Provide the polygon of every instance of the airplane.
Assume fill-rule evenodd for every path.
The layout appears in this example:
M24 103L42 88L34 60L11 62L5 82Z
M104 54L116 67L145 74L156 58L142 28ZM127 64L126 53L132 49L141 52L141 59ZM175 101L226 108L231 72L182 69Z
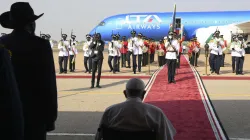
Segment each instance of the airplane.
M118 33L122 36L131 37L130 32L134 29L137 33L141 33L147 37L157 40L163 39L163 37L167 35L174 22L173 20L175 19L175 27L177 30L177 32L182 32L185 37L187 41L196 36L201 45L204 46L207 39L213 33L218 29L227 41L229 45L231 41L232 35L235 34L244 33L244 35L250 35L250 11L212 11L210 12L173 12L161 12L139 13L132 13L115 15L110 17L106 18L90 31L90 34L94 34L95 32L101 33L103 41L108 41L112 40L111 33Z

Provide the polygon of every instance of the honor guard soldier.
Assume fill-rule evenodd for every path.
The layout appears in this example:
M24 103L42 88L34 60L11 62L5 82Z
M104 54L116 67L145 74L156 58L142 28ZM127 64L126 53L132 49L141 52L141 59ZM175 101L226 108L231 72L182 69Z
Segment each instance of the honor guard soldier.
M118 55L117 50L118 47L117 46L116 35L112 35L112 39L110 43L109 41L109 45L108 50L109 51L108 64L110 68L110 72L114 71L112 72L114 73L116 72L117 56ZM112 64L112 59L113 61L113 67Z
M89 34L86 35L86 40L88 40L84 43L83 47L84 55L84 66L86 71L84 72L87 73L87 72L91 73L92 67L92 59L90 57L91 53L92 53L90 48L89 47L92 41L91 39L91 35Z
M191 62L192 60L193 44L192 46L193 42L193 38L189 41L188 45L189 51L188 49L189 62L192 66Z
M92 58L92 73L91 88L94 88L95 80L95 75L96 71L98 71L96 87L101 88L100 83L101 74L103 59L104 59L103 54L105 42L102 40L101 39L101 35L102 34L98 33L94 36L93 41L90 45L91 46L89 46L92 52L90 57Z
M171 43L167 44L166 49L166 54L165 58L167 59L168 71L168 81L169 85L171 83L176 83L175 81L175 77L176 65L177 57L179 50L180 46L178 40L177 41L175 37L174 39L174 34L173 32L169 32L169 42Z
M150 63L153 63L154 62L154 58L156 45L154 39L151 38L150 41L150 46L149 44L150 50Z
M233 56L234 56L236 68L235 73L236 71L236 75L242 74L242 68L243 64L242 55L243 47L241 43L237 40L234 40L234 42L232 42L230 48L232 55Z
M144 42L143 49L143 60L142 65L143 67L147 65L148 63L148 58L149 44L148 40L145 36L144 38Z
M48 34L45 35L47 40L49 40L51 47L52 49L54 45L52 39L51 41L51 36Z
M180 68L181 59L181 55L183 51L183 47L182 42L184 41L180 38L178 38L179 44L180 44L179 55L177 57L178 60L176 61L178 61L177 66L177 68Z
M164 41L163 40L159 40L159 44L157 46L158 59L159 67L163 66L165 63L164 64L165 60L165 56L166 50L164 43Z
M131 58L130 60L131 56L131 54L133 59L133 57L132 53L133 55L133 49L135 45L136 40L137 42L136 31L132 30L131 33L131 37L128 41L128 50L127 57L128 67L126 68L131 68Z
M67 35L66 34L62 34L62 39L59 43L58 45L59 53L59 64L60 74L64 72L65 73L67 73L67 69L68 59L70 46L69 41L65 40L67 39Z
M144 44L144 42L142 38L142 36L143 36L140 32L137 37L138 38L136 42L135 40L135 47L133 47L133 71L135 75L136 73L137 65L138 67L138 72L141 72L142 56L143 53L142 48ZM138 55L138 66L136 60L137 58Z
M122 67L126 67L126 57L128 50L128 41L126 40L126 36L123 36L122 39L122 43L121 41L122 48L120 49L121 53L122 65Z
M70 72L74 72L75 70L75 63L76 55L78 54L76 46L77 46L77 41L75 40L76 36L75 35L71 35L70 44L70 48L69 53L70 57L69 66Z
M197 63L198 65L198 60L200 52L200 44L197 40L197 37L194 37L193 40L192 45L191 43L192 47L190 48L193 48L192 51L191 63L192 65L197 67L198 66Z
M120 37L119 32L116 36L117 46L118 47L117 52L117 58L116 71L119 72L120 72L120 66L121 52L120 50L122 46L120 39Z

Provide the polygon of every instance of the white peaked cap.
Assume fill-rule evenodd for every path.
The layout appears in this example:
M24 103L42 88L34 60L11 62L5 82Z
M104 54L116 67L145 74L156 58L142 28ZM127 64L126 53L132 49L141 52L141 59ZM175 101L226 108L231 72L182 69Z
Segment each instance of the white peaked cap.
M126 89L137 90L144 90L145 89L145 85L143 81L141 79L135 78L133 78L129 80L126 85Z
M166 35L164 38L165 40L169 38L167 37Z

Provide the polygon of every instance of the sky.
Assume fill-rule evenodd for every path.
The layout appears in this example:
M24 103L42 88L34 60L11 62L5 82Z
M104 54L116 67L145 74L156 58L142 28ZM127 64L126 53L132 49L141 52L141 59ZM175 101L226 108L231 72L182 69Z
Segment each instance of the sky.
M36 30L36 34L39 35L41 30L42 33L49 34L52 36L52 39L59 40L60 38L61 27L63 29L63 33L70 35L72 28L79 41L85 40L85 35L89 33L93 28L105 18L113 15L126 13L143 12L173 12L173 5L176 4L177 6L177 11L189 11L187 12L196 11L233 11L250 10L250 4L249 0L239 0L235 1L231 0L150 0L108 0L45 0L22 0L24 2L29 2L33 9L36 15L43 13L45 15L36 21L37 26ZM0 13L10 10L11 4L21 0L0 0ZM13 30L5 29L0 26L0 33L9 33Z

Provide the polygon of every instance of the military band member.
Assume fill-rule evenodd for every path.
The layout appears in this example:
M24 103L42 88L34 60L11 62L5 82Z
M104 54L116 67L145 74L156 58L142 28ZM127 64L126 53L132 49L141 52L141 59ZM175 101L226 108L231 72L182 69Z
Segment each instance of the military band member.
M122 65L122 67L126 67L126 57L128 50L128 41L126 40L126 36L123 36L122 39L122 43L121 41L122 48L120 49L121 53Z
M164 43L164 41L162 40L160 40L158 45L157 46L158 60L159 65L160 67L164 65L165 63L164 64L165 60L165 56L166 50Z
M52 49L54 45L52 39L51 41L51 36L48 34L46 34L45 37L48 41L49 40L51 47Z
M156 45L153 39L151 37L149 41L150 43L149 42L150 56L150 63L153 63L154 61L154 57Z
M191 65L196 66L198 66L198 60L200 52L200 44L197 40L197 37L194 37L193 40L192 45L191 43L192 47L190 48L194 48L192 50L192 54Z
M132 55L132 59L133 59L133 55L131 54L133 54L133 49L135 46L135 42L137 41L136 32L137 31L132 30L131 33L131 38L129 38L128 43L128 50L127 57L128 67L126 68L131 68L131 58L130 60L131 56Z
M117 50L117 42L116 37L117 39L116 35L112 35L112 39L113 38L111 42L109 42L108 52L109 50L108 64L110 68L110 72L116 73L117 56L118 55ZM112 64L112 59L113 61L113 67Z
M235 41L231 43L230 49L232 52L231 51L232 55L232 57L233 55L235 60L236 70L235 68L236 75L242 74L242 68L243 64L242 55L243 47L239 41L237 40L233 40Z
M164 47L166 47L166 54L165 58L167 59L168 71L168 81L169 85L171 83L176 83L175 78L176 65L177 57L179 50L180 46L178 41L174 38L174 34L173 32L169 32L169 37L167 38L171 39L167 42L172 42L165 45L168 45Z
M91 39L91 35L89 34L87 34L86 37L87 41L85 42L83 46L84 56L84 66L86 71L84 72L87 73L87 72L91 73L92 67L92 59L90 57L91 53L92 53L90 48L89 47L92 41Z
M143 39L142 38L142 37L143 36L140 32L137 37L139 38L135 41L135 47L133 47L133 71L135 75L136 73L137 65L138 67L138 72L141 72L142 56L143 52L142 50L144 43ZM137 59L137 55L138 57L138 66L136 61Z
M243 57L239 58L242 60L239 60L243 62L240 63L239 69L240 69L238 74L244 75L243 74L243 70L244 62L245 52L245 48L247 48L247 46L244 40L242 35L239 35L238 38L240 46L241 50L242 48L241 55Z
M231 52L232 64L232 73L235 73L235 71L236 63L235 65L236 59L236 55L238 54L234 48L235 44L236 46L238 42L237 38L238 37L234 35L232 38L232 40L230 48Z
M227 43L225 39L224 41L223 35L220 35L221 43L223 44L222 48L223 52L222 57L221 67L224 67L225 59L225 52L227 47Z
M59 53L59 62L60 74L63 73L67 73L67 66L68 62L69 50L70 46L69 41L65 40L67 39L67 35L66 34L62 34L62 39L59 43L58 45Z
M93 41L90 45L91 46L89 46L92 52L90 57L92 58L92 73L91 88L94 88L95 80L95 75L96 71L98 71L96 87L101 88L100 83L101 73L103 61L104 58L103 54L105 42L102 40L101 39L101 35L102 34L98 33L94 36Z
M191 63L192 59L193 45L192 46L193 42L193 38L189 41L188 45L188 49L189 47L188 52L189 53L187 53L189 57L189 63L192 65Z
M222 55L223 52L222 47L224 45L219 38L219 33L221 32L217 31L215 33L215 37L211 43L210 42L209 49L211 50L210 55L210 61L211 73L215 73L214 72L218 75L219 75L221 63Z
M181 55L183 50L182 46L183 48L182 44L183 40L182 42L181 38L178 38L179 44L180 44L179 55L177 57L177 62L178 60L177 64L177 68L180 68L180 65L181 61L180 63L181 59Z
M142 67L146 66L148 63L148 58L149 44L148 40L145 36L144 38L144 42L143 49L143 58Z
M76 36L75 35L71 35L70 43L70 47L69 54L70 55L69 66L70 72L74 72L75 70L75 61L77 53L78 53L77 50L76 45L77 47L77 41L75 40Z

